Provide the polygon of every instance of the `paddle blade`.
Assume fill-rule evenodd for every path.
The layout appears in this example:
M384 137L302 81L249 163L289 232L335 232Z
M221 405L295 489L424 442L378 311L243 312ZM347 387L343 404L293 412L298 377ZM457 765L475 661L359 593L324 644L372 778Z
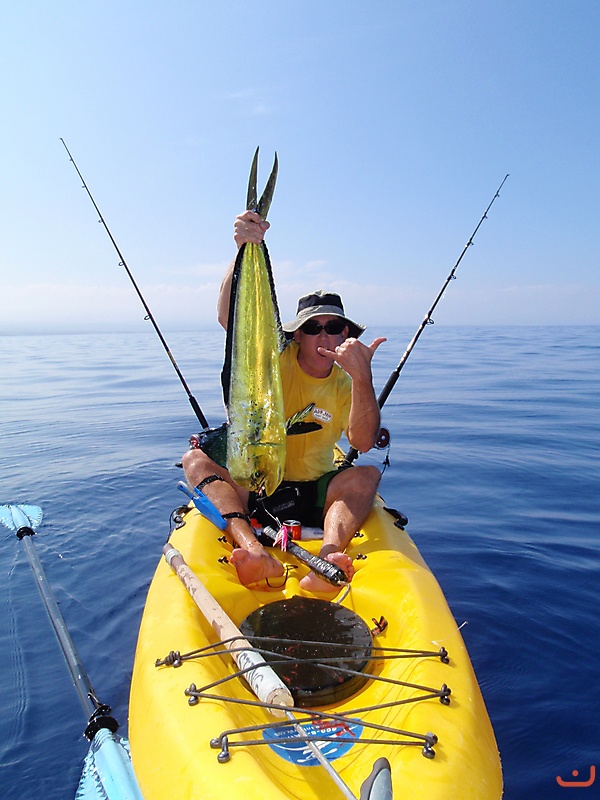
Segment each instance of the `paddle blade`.
M38 527L42 520L43 513L41 507L24 504L9 505L0 505L0 523L4 524L9 529L16 532L21 528L28 527L34 530Z
M75 800L143 800L132 766L129 751L129 744L127 740L112 733L106 729L101 729L94 738L84 762L82 774L75 798Z
M374 763L372 771L361 787L360 796L360 800L392 800L393 796L393 792L391 778L391 768L389 762L386 758L380 758Z

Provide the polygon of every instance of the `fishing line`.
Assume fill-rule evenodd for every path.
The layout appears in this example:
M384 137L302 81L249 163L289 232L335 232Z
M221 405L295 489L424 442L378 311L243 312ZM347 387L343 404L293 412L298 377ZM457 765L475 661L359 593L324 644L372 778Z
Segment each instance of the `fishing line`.
M101 222L107 233L120 259L119 265L124 268L147 314L145 319L151 322L174 368L187 395L192 408L204 430L208 430L209 425L196 399L189 388L168 346L166 341L129 268L124 257L86 183L64 140L60 138L62 143L97 213Z
M378 398L378 406L382 409L397 381L401 371L426 326L435 322L432 318L433 313L451 280L455 279L455 273L469 247L473 245L473 241L479 229L495 201L499 196L501 190L510 174L506 174L483 214L439 292L405 351L399 363L388 379ZM350 448L345 457L345 463L350 464L360 455L355 448Z

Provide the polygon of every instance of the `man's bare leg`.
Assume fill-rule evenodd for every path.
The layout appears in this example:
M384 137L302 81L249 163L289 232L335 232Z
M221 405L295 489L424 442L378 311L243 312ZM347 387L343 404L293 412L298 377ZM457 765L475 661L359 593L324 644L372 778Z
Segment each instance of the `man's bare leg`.
M223 480L215 480L207 484L202 490L222 515L234 512L247 515L247 492L234 484L227 470L219 466L201 450L193 449L185 453L182 460L186 479L193 488L210 475L218 475ZM236 546L229 559L236 568L240 582L245 585L271 577L281 576L284 571L283 565L266 551L256 538L248 522L239 518L229 518L227 522L226 533Z
M354 534L361 526L370 512L381 476L379 469L373 466L357 466L344 470L334 477L329 484L326 496L323 543L319 553L321 557L341 568L351 581L354 574L352 559L344 552ZM338 589L311 572L300 581L301 588L315 592L332 592Z

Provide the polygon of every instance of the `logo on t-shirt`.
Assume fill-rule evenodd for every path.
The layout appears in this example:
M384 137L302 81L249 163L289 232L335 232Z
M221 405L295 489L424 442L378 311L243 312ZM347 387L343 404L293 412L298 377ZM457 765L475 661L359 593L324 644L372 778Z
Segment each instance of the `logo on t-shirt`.
M332 418L332 414L326 410L319 408L315 407L312 411L313 417L322 422L326 423L330 422Z

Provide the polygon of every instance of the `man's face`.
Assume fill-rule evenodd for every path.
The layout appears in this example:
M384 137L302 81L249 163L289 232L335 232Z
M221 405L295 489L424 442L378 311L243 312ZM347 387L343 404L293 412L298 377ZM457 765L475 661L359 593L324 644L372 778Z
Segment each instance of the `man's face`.
M330 370L334 360L331 356L320 353L318 348L324 348L333 352L348 336L348 327L340 317L329 315L320 315L312 318L294 333L294 340L299 343L301 363L322 372L326 367ZM327 323L331 323L331 328L340 332L327 333Z

